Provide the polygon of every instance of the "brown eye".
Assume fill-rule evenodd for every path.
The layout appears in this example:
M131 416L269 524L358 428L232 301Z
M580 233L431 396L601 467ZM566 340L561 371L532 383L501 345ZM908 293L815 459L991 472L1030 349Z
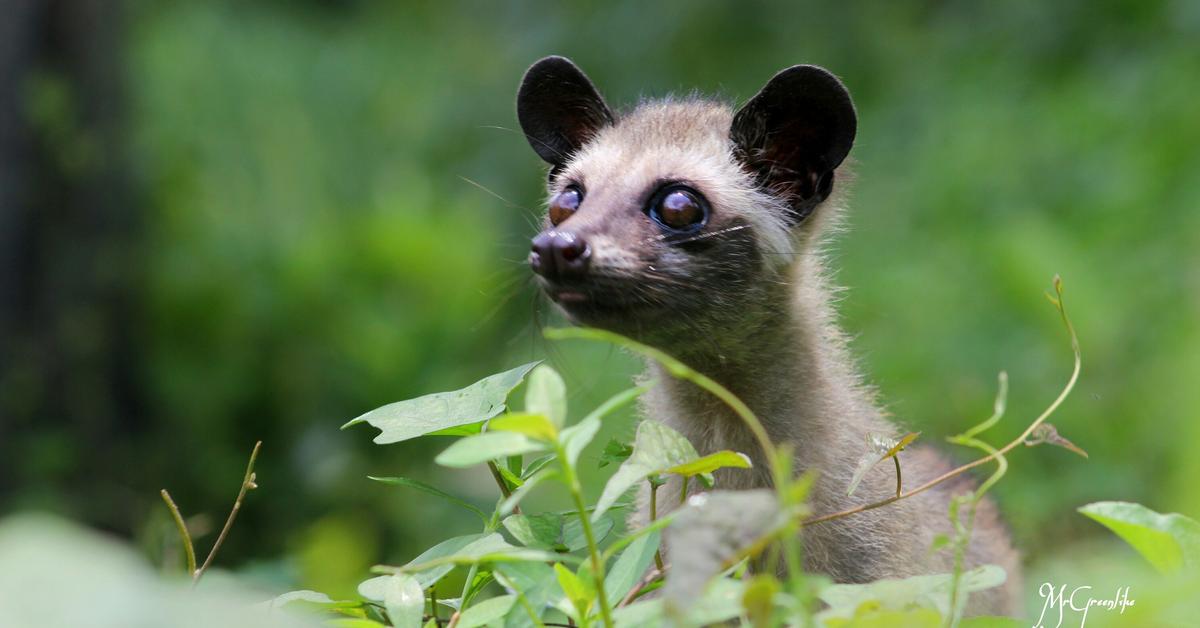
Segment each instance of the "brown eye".
M551 201L549 207L549 216L552 224L557 225L571 216L578 209L582 199L582 195L579 189L573 186L557 194Z
M651 212L651 217L667 228L675 230L688 230L701 224L707 219L707 212L696 194L686 189L673 189L663 195Z

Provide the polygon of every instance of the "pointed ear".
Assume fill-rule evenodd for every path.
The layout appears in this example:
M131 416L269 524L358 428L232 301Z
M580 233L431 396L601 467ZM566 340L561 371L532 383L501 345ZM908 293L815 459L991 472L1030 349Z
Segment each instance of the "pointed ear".
M517 99L517 113L520 124L533 150L545 161L554 166L561 166L600 129L613 123L613 115L594 86L584 73L568 59L551 55L536 62L526 72L520 86Z
M760 91L735 114L731 129L731 138L744 165L756 176L758 183L789 202L796 222L803 220L832 190L833 172L850 151L856 132L856 113L848 91L836 77L824 69L809 65L797 65L779 72Z

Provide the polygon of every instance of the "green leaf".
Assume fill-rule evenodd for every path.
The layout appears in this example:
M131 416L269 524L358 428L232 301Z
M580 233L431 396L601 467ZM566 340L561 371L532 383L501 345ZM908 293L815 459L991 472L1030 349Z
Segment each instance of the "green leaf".
M282 594L265 603L266 608L270 611L292 606L315 612L320 611L330 612L357 617L365 617L364 602L353 600L334 600L325 594L309 590L299 590Z
M416 489L441 498L459 505L470 510L476 514L486 522L490 517L479 508L469 503L462 499L445 492L433 486L420 481L404 477L385 477L367 476L371 480L386 484L407 487Z
M504 563L497 564L495 574L499 582L511 593L518 593L525 598L525 602L539 615L553 599L559 595L560 589L555 572L547 563ZM523 603L517 602L505 617L505 628L523 628L535 625Z
M476 534L450 538L441 542L427 550L412 560L409 564L421 564L460 552L464 548L483 538L484 534ZM365 599L377 602L384 601L385 585L389 576L377 576L362 582L357 589L359 595ZM428 588L432 586L453 569L454 565L447 564L416 574L418 580L423 588Z
M582 624L586 622L593 599L593 595L579 577L560 563L555 563L553 567L559 584L563 591L575 610L575 619L577 623Z
M1200 522L1180 514L1160 514L1136 503L1120 502L1097 502L1078 508L1080 512L1107 527L1134 548L1161 573L1173 573L1185 567L1192 569L1200 569Z
M977 616L964 619L959 625L959 628L1026 628L1029 622L1013 618L998 616Z
M588 546L580 518L573 513L565 521L563 528L563 542L569 551L578 551ZM592 530L596 542L600 543L605 539L614 526L614 520L610 517L603 517L593 521Z
M919 436L919 432L907 434L898 440L876 434L868 434L868 449L859 460L847 490L847 496L852 495L867 473L878 464L894 456L910 444Z
M745 586L744 582L722 578L714 582L695 603L680 611L677 615L682 615L673 624L683 626L704 626L724 623L737 617L742 613L742 599ZM618 628L671 625L667 622L668 616L662 598L639 601L614 611L614 619Z
M512 512L521 501L536 487L547 480L554 479L559 477L559 473L556 469L550 468L543 468L535 474L524 481L524 483L507 498L501 502L498 509L500 516L505 516Z
M653 559L655 552L659 549L661 535L657 532L652 533L636 538L618 558L606 574L604 588L613 607L621 601L645 574Z
M390 576L384 588L384 605L392 625L396 628L420 628L423 619L424 595L422 587L415 577L407 574L396 574Z
M769 575L761 574L751 578L743 594L742 603L745 613L751 624L756 628L764 628L771 625L771 620L774 613L774 599L781 587L778 579Z
M498 458L513 455L544 451L548 446L523 434L512 432L486 432L473 436L465 437L457 441L435 458L436 463L450 467L468 467Z
M326 594L310 590L296 590L279 595L272 599L269 603L272 608L278 608L292 602L304 602L316 604L335 604L336 602Z
M578 423L563 430L561 440L569 464L574 465L585 447L592 441L601 426L601 421L599 417L591 416Z
M637 429L632 454L609 480L596 504L592 520L599 519L621 496L632 487L650 476L662 473L671 468L696 460L700 457L689 441L676 431L655 420L644 420Z
M624 443L615 439L610 439L604 448L599 458L598 467L602 468L611 464L623 462L630 457L633 451L632 445Z
M561 543L562 527L562 516L556 513L540 513L535 515L513 515L504 519L502 523L506 530L520 543L525 546L564 552L567 548Z
M683 609L694 603L709 582L737 558L742 557L748 550L761 545L773 535L785 521L780 511L773 491L764 489L740 491L714 491L693 496L688 501L687 506L679 510L674 522L667 530L667 547L700 548L704 550L673 552L671 571L663 588L664 596L669 608Z
M336 618L325 621L325 625L336 628L388 628L388 625L371 619L361 618Z
M362 415L346 423L342 428L366 422L381 431L374 440L378 445L404 441L420 436L482 422L503 412L507 396L539 362L533 362L483 379L465 388L456 391L432 394L386 405Z
M487 427L488 431L504 431L520 433L539 440L553 442L558 437L558 429L545 414L515 413L510 413L495 418L488 422Z
M709 474L718 469L727 467L740 468L752 468L752 463L747 455L728 450L724 450L701 457L689 462L666 469L664 472L689 477L705 474Z
M585 547L587 542L578 516L573 513L565 515L554 513L541 513L534 515L513 515L504 519L503 525L516 540L527 547L563 552L576 551ZM602 541L615 524L611 518L604 518L593 525L593 532L597 542Z
M823 621L833 618L852 619L864 603L881 610L908 610L915 606L936 610L942 616L949 616L949 595L953 579L952 573L914 576L902 579L883 579L865 584L835 584L825 588L819 594L820 599L828 605L828 609L818 614L818 619ZM1006 580L1006 572L996 565L986 565L963 573L960 585L960 603L967 604L967 594L999 586Z
M880 608L877 604L867 603L858 609L852 618L829 618L822 625L828 628L892 628L900 625L906 628L941 628L944 624L942 617L936 610L921 607L899 610ZM960 628L966 624L959 624Z
M548 365L543 364L535 368L530 375L526 390L525 409L527 413L545 415L556 427L562 427L565 423L567 412L566 390L565 385L560 375Z
M521 479L527 481L548 464L556 459L556 455L552 453L537 458L530 462L521 472Z
M492 533L470 543L456 552L423 561L415 560L401 567L382 567L382 569L405 573L419 573L431 570L441 570L447 565L466 565L482 563L522 562L526 561L547 562L558 560L566 560L563 556L534 549L518 547L510 544L498 533Z
M488 625L504 617L513 607L517 599L515 595L508 594L491 598L471 606L460 615L457 628L477 628Z

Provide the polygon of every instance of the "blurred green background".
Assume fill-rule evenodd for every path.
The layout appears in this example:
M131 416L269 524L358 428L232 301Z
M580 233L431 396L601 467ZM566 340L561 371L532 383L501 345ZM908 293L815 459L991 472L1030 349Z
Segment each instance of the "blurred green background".
M439 538L472 531L475 523L452 505L367 481L366 474L415 476L484 504L495 498L487 473L445 471L430 462L445 443L430 439L378 448L369 429L337 430L343 422L383 403L461 386L518 363L547 357L565 373L577 413L622 387L638 365L620 352L590 346L547 346L537 329L559 319L532 289L523 260L542 198L543 168L517 131L513 102L518 79L529 63L551 52L575 58L617 108L647 97L695 89L743 101L781 67L803 62L824 65L845 79L861 112L849 230L835 248L843 318L863 367L896 417L934 442L988 415L999 370L1011 376L1010 412L995 438L1015 436L1057 393L1070 371L1070 351L1056 313L1041 295L1061 273L1085 355L1082 382L1053 422L1092 458L1056 449L1019 450L996 493L1028 561L1038 567L1089 555L1110 536L1073 510L1085 502L1113 498L1200 517L1200 152L1200 4L1189 2L838 3L448 2L6 2L0 75L0 513L48 509L136 540L156 562L179 558L158 489L168 487L199 529L221 524L255 439L264 440L258 482L218 563L276 584L346 593L372 563L404 561ZM609 424L612 436L631 433L629 416Z

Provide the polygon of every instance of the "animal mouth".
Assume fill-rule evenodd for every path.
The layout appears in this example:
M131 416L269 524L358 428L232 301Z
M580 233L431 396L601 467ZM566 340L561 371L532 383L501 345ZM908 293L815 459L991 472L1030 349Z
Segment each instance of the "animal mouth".
M563 305L588 303L591 300L589 295L584 291L573 289L559 289L548 291L550 298L556 302Z
M604 321L616 317L626 317L634 312L641 313L654 308L654 304L644 300L632 299L623 291L612 286L607 286L568 284L558 284L543 281L543 290L551 300L555 303L571 318L578 322L603 326Z

